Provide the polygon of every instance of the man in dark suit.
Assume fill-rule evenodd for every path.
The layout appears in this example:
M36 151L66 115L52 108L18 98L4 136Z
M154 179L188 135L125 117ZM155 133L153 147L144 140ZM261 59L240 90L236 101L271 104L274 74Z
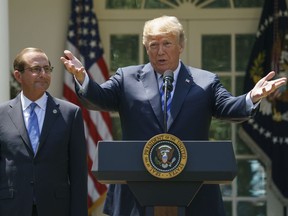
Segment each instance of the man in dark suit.
M53 69L47 56L41 49L35 48L24 48L16 57L14 61L14 76L23 89L17 97L0 105L0 216L87 216L87 176L86 147L82 114L79 107L69 102L52 97L47 91L51 80L51 73ZM32 115L30 103L36 103L34 111L37 115L39 136L34 144L34 138L29 139L30 129L32 124L29 120Z
M161 76L167 71L173 71L174 80L171 94L172 100L167 122L168 129L167 133L172 134L182 140L207 140L212 117L239 122L249 119L255 112L260 100L286 83L286 78L271 80L276 73L271 72L265 77L261 79L249 93L235 98L222 86L217 75L207 71L187 66L179 59L184 47L185 39L183 28L176 17L170 16L163 16L144 23L143 42L150 60L149 64L119 68L114 76L104 83L100 85L90 80L80 61L69 51L64 51L65 57L60 57L68 71L73 74L77 82L76 90L84 105L90 109L119 112L124 140L148 140L154 136L165 132L164 115L161 107L160 88L162 80ZM104 213L115 216L133 216L144 215L144 210L126 185L120 185L116 184L109 187L104 209ZM186 211L186 215L193 216L221 216L225 215L222 198L219 185L204 185L200 190ZM169 215L170 211L163 210L165 215Z

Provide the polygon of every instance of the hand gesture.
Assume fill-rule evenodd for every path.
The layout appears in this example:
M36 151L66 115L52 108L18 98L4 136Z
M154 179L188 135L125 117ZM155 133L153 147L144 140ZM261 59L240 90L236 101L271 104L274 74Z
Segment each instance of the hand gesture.
M274 80L270 80L275 76L276 73L273 71L271 71L264 77L258 81L252 90L251 89L250 96L251 98L253 103L256 103L263 98L266 97L275 91L280 87L283 85L285 85L287 81L287 79L286 77L282 77Z
M78 82L81 84L83 83L86 75L86 73L85 69L82 64L69 50L65 50L64 53L64 57L61 57L60 59L63 63L67 71L73 75L74 75Z

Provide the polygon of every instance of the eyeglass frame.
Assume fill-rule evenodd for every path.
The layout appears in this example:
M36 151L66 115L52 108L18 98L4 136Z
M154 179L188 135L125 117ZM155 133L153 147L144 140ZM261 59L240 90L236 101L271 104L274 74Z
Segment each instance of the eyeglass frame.
M19 71L21 70L18 71L23 72L26 70L28 70L33 74L40 74L44 68L45 75L46 74L51 74L49 73L53 72L54 67L52 66L43 66L45 67L37 66L32 66L34 67L29 67L22 69L24 70Z

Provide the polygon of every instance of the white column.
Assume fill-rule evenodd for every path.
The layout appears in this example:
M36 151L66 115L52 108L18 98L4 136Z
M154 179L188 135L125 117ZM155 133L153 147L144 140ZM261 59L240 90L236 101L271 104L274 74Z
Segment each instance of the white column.
M9 86L10 75L9 64L10 66L9 57L9 35L8 14L8 0L0 0L0 103L9 99L10 97L10 84Z

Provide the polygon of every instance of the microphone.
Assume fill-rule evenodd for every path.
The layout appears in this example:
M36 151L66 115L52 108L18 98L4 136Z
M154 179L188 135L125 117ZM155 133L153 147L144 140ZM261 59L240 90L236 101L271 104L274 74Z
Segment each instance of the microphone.
M164 72L163 77L163 91L166 92L165 88L166 89L167 89L168 92L171 92L173 90L173 86L172 84L174 80L174 75L172 70L168 70Z
M167 101L169 96L173 89L173 85L172 84L174 80L174 75L172 70L168 70L164 72L163 77L163 88L162 86L164 93L164 126L164 130L166 134L168 130L167 123L167 105Z

